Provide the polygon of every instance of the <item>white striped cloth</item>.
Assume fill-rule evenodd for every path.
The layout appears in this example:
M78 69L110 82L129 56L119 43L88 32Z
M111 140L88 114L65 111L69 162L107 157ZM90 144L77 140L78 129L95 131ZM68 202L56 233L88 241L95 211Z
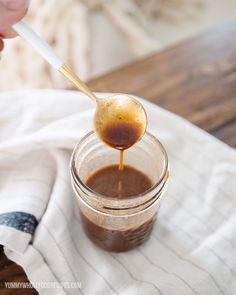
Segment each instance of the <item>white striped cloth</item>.
M98 248L89 241L82 230L77 204L71 188L69 177L69 160L73 148L83 135L92 129L93 103L78 92L42 90L38 91L0 93L0 240L8 257L22 266L31 282L52 282L64 284L62 288L36 286L39 294L129 295L182 295L186 294L217 295L236 295L236 198L235 194L236 152L225 144L177 116L143 100L142 102L147 111L149 120L149 131L158 137L166 148L170 159L171 175L170 182L160 210L158 220L151 237L147 243L132 251L118 254L108 253ZM77 282L78 288L66 285L67 282Z

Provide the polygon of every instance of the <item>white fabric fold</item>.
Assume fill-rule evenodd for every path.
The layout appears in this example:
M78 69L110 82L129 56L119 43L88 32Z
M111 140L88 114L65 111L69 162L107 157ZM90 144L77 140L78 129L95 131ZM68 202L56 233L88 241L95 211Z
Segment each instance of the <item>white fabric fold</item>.
M235 194L236 152L225 144L181 118L146 101L141 100L147 111L149 122L148 129L165 145L170 161L171 173L170 182L159 213L158 220L150 240L142 246L129 252L117 254L105 252L91 243L85 235L81 226L77 202L71 188L69 176L69 160L75 144L88 132L92 129L92 119L95 105L79 92L66 91L40 90L38 91L6 92L0 94L0 242L3 246L8 257L22 266L31 282L49 282L66 283L60 288L44 288L36 286L39 294L63 294L108 295L112 294L131 295L143 294L182 295L187 294L216 295L220 294L229 295L236 294L236 198ZM81 283L80 288L72 288L66 285L67 281ZM18 220L25 217L25 224L20 227ZM16 212L20 212L15 218L12 224L12 217Z

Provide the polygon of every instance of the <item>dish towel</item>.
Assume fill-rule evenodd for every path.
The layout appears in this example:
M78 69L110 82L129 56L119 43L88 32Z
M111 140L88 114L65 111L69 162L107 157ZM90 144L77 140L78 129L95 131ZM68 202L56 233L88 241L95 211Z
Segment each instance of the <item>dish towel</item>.
M53 295L77 294L92 295L173 295L197 294L206 295L236 295L236 198L235 194L236 158L235 150L181 118L146 101L141 100L147 111L149 122L148 130L161 140L169 155L171 174L169 185L161 207L156 225L149 241L140 247L129 252L116 254L103 251L90 242L82 230L77 202L71 188L69 173L69 162L72 150L79 140L92 129L92 118L95 108L94 104L80 92L66 91L43 90L38 91L8 92L0 94L0 242L3 246L7 257L23 267L29 279L33 283L40 294ZM100 94L101 98L107 94Z

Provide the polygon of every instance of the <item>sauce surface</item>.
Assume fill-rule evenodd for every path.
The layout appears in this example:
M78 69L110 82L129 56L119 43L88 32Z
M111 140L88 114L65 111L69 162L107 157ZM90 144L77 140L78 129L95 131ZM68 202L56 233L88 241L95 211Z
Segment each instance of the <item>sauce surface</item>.
M112 198L128 198L143 193L152 187L152 183L148 176L145 175L145 174L129 165L123 165L121 171L118 164L114 164L103 167L99 169L89 176L85 183L89 188L98 193Z

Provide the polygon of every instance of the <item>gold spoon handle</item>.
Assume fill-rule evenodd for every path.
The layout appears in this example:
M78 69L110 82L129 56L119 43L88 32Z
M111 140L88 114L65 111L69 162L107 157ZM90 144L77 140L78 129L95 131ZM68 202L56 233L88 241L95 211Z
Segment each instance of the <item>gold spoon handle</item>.
M47 43L43 40L26 24L22 21L19 22L13 25L13 29L23 38L32 45L45 60L61 73L68 79L79 89L85 94L90 97L93 101L98 102L98 99L92 92L85 83L80 80L78 76L74 73L70 67L64 63L64 61L59 58L55 53L48 43Z
M68 79L81 91L86 95L90 97L94 102L97 102L98 99L85 83L79 79L79 78L67 64L64 64L57 70L62 74Z

